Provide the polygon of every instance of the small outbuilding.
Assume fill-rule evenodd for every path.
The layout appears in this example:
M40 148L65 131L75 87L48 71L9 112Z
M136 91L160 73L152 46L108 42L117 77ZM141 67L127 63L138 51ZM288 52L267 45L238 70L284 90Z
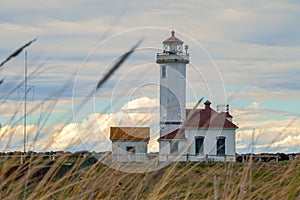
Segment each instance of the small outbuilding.
M148 149L148 145L150 138L150 128L148 127L110 127L110 139L112 142L112 161L115 162L146 162L148 161L147 154Z

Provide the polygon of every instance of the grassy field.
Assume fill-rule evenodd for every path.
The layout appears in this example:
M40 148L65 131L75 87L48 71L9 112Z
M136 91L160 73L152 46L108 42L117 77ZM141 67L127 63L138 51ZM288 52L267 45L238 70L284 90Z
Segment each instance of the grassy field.
M110 168L99 162L94 164L85 158L79 158L70 162L70 158L61 156L56 161L40 160L36 158L29 159L22 165L16 164L20 161L10 158L1 161L0 188L0 199L295 199L299 198L300 184L300 161L298 160L280 162L256 163L258 162L236 163L175 163L160 170L148 173L127 173L118 171Z

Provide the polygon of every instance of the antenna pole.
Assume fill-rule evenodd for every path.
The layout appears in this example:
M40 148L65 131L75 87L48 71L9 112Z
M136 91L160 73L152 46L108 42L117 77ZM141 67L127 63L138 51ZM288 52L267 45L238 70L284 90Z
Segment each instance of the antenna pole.
M26 154L26 150L27 136L27 126L26 128L27 124L27 51L25 51L25 64L24 77L25 75L24 80L25 78L24 83L24 154Z

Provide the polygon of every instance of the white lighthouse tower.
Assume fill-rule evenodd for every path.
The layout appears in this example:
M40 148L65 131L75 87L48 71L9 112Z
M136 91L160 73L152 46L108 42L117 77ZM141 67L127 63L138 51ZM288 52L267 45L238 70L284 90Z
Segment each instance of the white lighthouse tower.
M163 52L157 54L157 58L156 62L160 65L160 135L161 137L179 128L184 121L186 117L186 66L189 62L189 55L187 52L189 46L185 45L185 52L183 52L183 42L175 36L175 31L171 31L171 36L163 42Z

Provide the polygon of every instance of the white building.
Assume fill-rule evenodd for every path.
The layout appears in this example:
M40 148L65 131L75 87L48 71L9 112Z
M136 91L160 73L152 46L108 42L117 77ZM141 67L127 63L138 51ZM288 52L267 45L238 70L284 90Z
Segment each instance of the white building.
M163 52L157 54L157 62L160 66L160 128L159 149L159 161L166 161L235 161L235 131L238 127L232 123L232 117L229 113L229 109L225 112L217 112L210 107L210 102L206 100L204 109L186 110L186 64L189 63L189 55L187 52L187 44L185 47L185 52L183 52L183 42L174 36L176 32L172 31L172 36L163 42Z
M224 161L235 162L235 131L238 127L232 122L232 116L227 112L217 112L210 107L211 102L207 101L205 103L205 108L192 110L187 109L187 120L180 129L177 129L170 133L159 138L160 150L159 148L160 161Z
M148 127L110 127L110 139L112 142L112 161L115 162L146 162L148 161L147 157L148 145L150 138L150 128Z

